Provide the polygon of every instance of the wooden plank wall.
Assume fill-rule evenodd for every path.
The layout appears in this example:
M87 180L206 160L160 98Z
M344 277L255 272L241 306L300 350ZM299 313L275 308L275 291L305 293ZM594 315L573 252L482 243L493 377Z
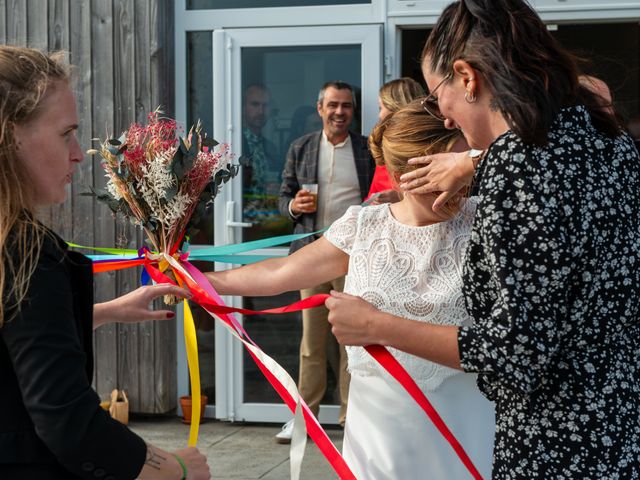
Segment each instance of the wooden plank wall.
M92 147L92 138L121 133L133 120L144 121L148 113L161 104L168 115L172 115L174 102L173 3L160 0L0 0L0 42L4 44L24 45L48 51L62 50L67 52L70 63L75 66L75 82L80 120L79 139L84 150ZM93 383L100 396L107 399L112 388L125 389L129 396L131 412L164 413L176 407L176 329L174 320L130 325L112 325L103 327L95 332L95 371ZM42 218L66 239L84 245L109 246L116 245L127 248L139 248L142 244L142 235L132 227L114 219L108 209L91 198L77 195L87 191L89 186L101 187L105 186L105 177L97 159L88 156L77 170L72 186L72 191L65 203L42 213ZM94 278L96 301L103 301L134 289L139 283L139 270L100 274Z

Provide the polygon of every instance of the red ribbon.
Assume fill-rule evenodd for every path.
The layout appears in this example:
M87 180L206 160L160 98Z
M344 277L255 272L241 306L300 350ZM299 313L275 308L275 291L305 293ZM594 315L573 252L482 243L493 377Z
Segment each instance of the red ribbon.
M261 310L253 310L230 307L219 303L199 284L210 285L206 277L189 262L183 261L189 272L194 276L193 280L175 269L174 272L193 294L193 300L209 312L215 314L251 344L257 346L239 323L229 313L240 313L244 315L275 314L293 312L323 306L329 295L323 294L315 295L283 307ZM460 443L419 387L395 357L382 345L369 345L364 347L371 356L394 378L398 381L419 405L453 449L475 480L483 480L481 475ZM303 413L309 434L341 479L356 480L348 466L306 405L303 403ZM296 401L284 386L254 354L250 349L247 350L265 376L293 413L296 408ZM149 274L156 282L176 284L154 266L155 260L146 258L141 260L119 261L125 263L133 263L121 268L126 268L143 263ZM116 262L108 262L113 266ZM106 264L105 268L99 271L106 271Z
M309 409L306 403L302 402L302 410L308 433L340 478L344 480L357 480L345 461ZM217 315L220 319L232 328L253 345L257 346L238 322L227 313L245 311L255 315L262 312L234 308L221 305L195 281L174 270L175 275L179 277L193 294L193 300L206 310ZM280 396L291 411L295 413L297 403L279 379L275 377L259 358L250 349L246 349L268 381ZM151 277L158 283L175 283L152 264L154 261L148 260L145 266ZM188 262L183 262L191 273L197 272L204 282L209 283L201 272ZM270 309L267 313L280 313L284 311L297 311L305 308L304 306L291 310L287 310L292 306L276 309ZM316 299L315 302L320 302L316 306L324 304L324 298L320 301Z
M112 260L97 262L93 262L93 274L98 273L125 269L137 266L145 265L146 261L145 259L132 259L130 260Z

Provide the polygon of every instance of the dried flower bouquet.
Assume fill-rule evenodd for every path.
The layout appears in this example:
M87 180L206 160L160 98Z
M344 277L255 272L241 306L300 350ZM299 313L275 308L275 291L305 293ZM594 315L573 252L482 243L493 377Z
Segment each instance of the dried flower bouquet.
M112 211L144 229L152 253L146 256L177 255L184 240L195 231L195 227L211 207L221 185L238 174L238 166L232 164L228 145L220 144L203 133L200 122L193 126L185 137L179 136L176 121L162 116L161 111L157 110L148 114L148 124L133 123L119 138L111 138L102 142L98 150L89 150L88 154L99 154L108 179L105 189L91 189L90 195L107 204ZM166 303L175 303L175 298L165 298ZM161 264L163 270L167 265L166 261Z
M115 214L119 214L144 229L151 247L155 252L173 255L177 251L185 236L189 236L191 232L210 207L222 184L227 182L238 173L238 166L230 163L232 157L228 145L220 144L202 132L199 122L190 129L186 137L179 137L176 121L162 116L161 111L157 110L148 114L148 124L133 123L119 138L113 138L103 141L98 150L89 150L89 154L100 154L108 181L105 189L92 189L91 195L106 203Z

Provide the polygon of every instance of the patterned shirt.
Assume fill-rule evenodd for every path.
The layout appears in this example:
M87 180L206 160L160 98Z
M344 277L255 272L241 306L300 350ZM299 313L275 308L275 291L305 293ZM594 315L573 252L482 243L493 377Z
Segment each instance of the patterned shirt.
M477 214L471 237L464 276L464 291L468 309L476 324L460 328L458 340L463 369L479 373L479 387L489 399L496 401L496 429L493 476L498 479L625 479L640 478L640 163L634 144L625 133L614 139L601 135L591 124L590 116L582 106L563 109L551 127L547 147L525 145L511 130L497 139L490 148L482 166Z

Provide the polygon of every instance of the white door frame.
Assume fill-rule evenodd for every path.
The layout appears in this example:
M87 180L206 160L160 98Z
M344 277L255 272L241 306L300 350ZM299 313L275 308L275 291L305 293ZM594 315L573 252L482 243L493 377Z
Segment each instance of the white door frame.
M377 93L382 81L382 25L378 24L363 25L349 25L232 29L213 29L213 112L214 138L223 143L229 143L233 152L235 145L241 146L241 51L243 47L357 45L361 46L361 94L363 134L368 134L377 119ZM243 403L243 347L220 323L216 322L215 342L216 386L215 407L207 407L205 415L227 420L284 422L291 416L285 404L257 403ZM224 185L214 205L214 217L216 221L214 239L216 246L234 243L240 240L239 230L241 222L242 188L238 178ZM178 395L184 394L188 390L181 322L179 321L178 338L179 356ZM328 423L338 423L338 406L322 406L320 413L320 421ZM183 98L176 116L180 119L186 118L186 102ZM241 299L237 297L223 297L228 305L241 306ZM176 67L186 73L186 62L176 56ZM216 264L216 269L229 268L229 265ZM281 253L286 254L286 249L276 249Z
M214 73L214 136L217 140L241 146L241 87L242 83L241 52L243 47L361 45L361 79L363 132L369 133L377 118L377 93L381 83L382 34L380 25L351 25L346 26L316 27L318 26L216 30L213 34L213 45L214 65L219 66ZM243 403L244 378L243 373L244 347L221 328L216 333L216 340L221 342L216 347L216 365L227 365L223 374L218 370L216 374L216 391L221 393L216 400L216 417L221 418L254 421L285 421L291 416L285 404ZM242 186L237 179L226 184L214 207L216 221L215 243L221 245L237 242L240 238L238 225L241 218ZM320 414L321 421L337 423L338 407L322 407ZM225 303L241 307L241 299L237 297L226 297ZM229 268L226 264L215 268ZM286 254L286 249L280 249L281 253Z

